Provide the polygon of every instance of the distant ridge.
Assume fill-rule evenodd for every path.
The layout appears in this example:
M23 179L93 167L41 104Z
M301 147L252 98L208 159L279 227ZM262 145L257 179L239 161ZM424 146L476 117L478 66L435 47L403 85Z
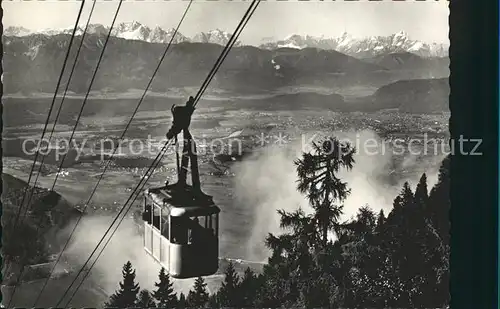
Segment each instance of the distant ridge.
M338 51L348 55L360 58L371 57L382 54L402 52L410 52L423 57L447 57L449 45L438 43L427 43L411 39L406 32L400 31L391 35L385 36L373 36L365 38L355 38L346 32L337 37L318 37L307 35L292 34L282 39L268 38L263 39L261 44L255 46L265 49L292 48L294 49L313 48ZM119 23L113 30L113 36L130 40L138 40L153 43L168 43L174 31L173 29L164 29L158 26L151 28L136 21ZM198 42L225 45L231 37L231 33L218 29L199 33L190 38L178 32L173 43L188 42ZM51 36L59 34L68 34L72 33L73 28L53 29L47 29L35 31L20 27L11 27L4 28L4 36L27 36L37 34ZM100 24L92 24L88 32L94 34L106 34L109 28ZM82 35L83 29L79 28L76 35ZM237 42L237 46L242 44Z

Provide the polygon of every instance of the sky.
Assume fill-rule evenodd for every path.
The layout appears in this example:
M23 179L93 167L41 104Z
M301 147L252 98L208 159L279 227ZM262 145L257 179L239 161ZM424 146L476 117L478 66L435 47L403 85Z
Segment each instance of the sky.
M281 39L291 34L304 34L316 36L336 37L345 31L355 37L365 37L375 35L388 35L404 30L410 38L428 43L448 43L448 28L449 3L445 1L366 2L324 1L299 2L295 0L285 2L270 0L260 4L240 36L242 42L250 44L259 44L265 38ZM39 30L47 28L68 28L73 27L81 2L73 0L65 1L30 1L12 0L1 2L4 10L3 23L4 27L15 26L22 26L31 30ZM243 0L194 1L179 31L186 36L192 36L202 31L217 29L233 32L251 2ZM123 3L116 23L137 21L150 27L175 28L189 1L175 0L169 1L155 0L137 1L129 0ZM104 1L98 0L90 23L98 23L109 26L118 4L118 0ZM85 26L92 2L88 1L85 6L80 25Z

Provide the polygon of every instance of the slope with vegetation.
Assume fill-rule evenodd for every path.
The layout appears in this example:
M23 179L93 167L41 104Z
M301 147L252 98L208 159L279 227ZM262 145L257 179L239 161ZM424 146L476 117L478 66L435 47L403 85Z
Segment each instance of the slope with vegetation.
M291 213L280 211L283 234L277 236L270 234L265 241L272 253L261 274L256 274L249 267L240 279L232 263L226 265L224 283L218 291L209 295L203 278L198 278L188 296L181 294L177 297L171 287L169 276L161 270L155 292L140 291L130 262L124 266L124 280L107 305L115 307L156 306L163 308L207 307L214 308L230 307L287 308L297 307L310 308L441 308L449 304L449 228L448 213L450 205L449 194L449 157L442 162L438 182L429 192L425 173L421 178L414 192L406 182L399 195L395 198L391 212L386 216L382 210L377 215L367 206L360 208L355 219L345 222L340 221L343 200L351 193L347 183L336 177L340 169L350 169L354 164L354 148L331 137L321 144L314 144L313 152L304 154L296 163L298 176L298 190L306 195L313 210L312 214L307 215L300 209Z
M24 265L31 265L49 262L51 255L59 252L60 246L57 235L69 222L82 214L56 192L37 187L28 187L26 182L3 172L2 177L2 256L4 260L4 268L10 271L3 274L4 282L9 280ZM21 209L20 206L25 194L24 204ZM17 216L19 220L15 225ZM33 190L32 199L30 196Z
M373 112L386 109L396 109L401 113L424 114L431 114L449 112L449 97L450 91L448 78L436 78L434 79L410 79L400 80L383 86L376 90L374 94L369 96L356 99L349 105L345 111L354 111Z
M381 87L373 96L374 106L383 106L386 108L399 108L400 112L415 113L429 113L447 111L449 110L448 104L450 91L448 78L443 78L439 79L404 80L403 80Z
M281 48L270 50L249 46L239 46L232 49L212 82L211 87L228 90L247 91L275 90L284 86L309 85L332 85L341 86L367 84L379 86L399 79L416 78L444 77L449 75L446 60L423 58L409 53L399 56L395 67L392 60L395 56L382 56L372 59L358 59L336 51L313 48L296 49L288 48ZM70 35L64 34L49 36L36 34L19 38L10 36L4 38L5 53L4 60L4 84L6 93L23 93L52 92L63 62ZM141 41L135 41L112 37L109 41L91 90L118 93L132 89L143 89L149 80L166 45ZM151 87L152 91L161 92L173 87L199 87L223 48L216 44L183 42L172 46ZM90 34L86 36L69 90L76 93L84 93L87 89L105 38L105 34ZM403 74L399 62L400 58L404 60L404 67L417 73ZM70 63L75 60L76 52L74 48L69 59ZM76 47L80 44L81 37L77 36L74 43ZM67 74L62 81L67 81Z

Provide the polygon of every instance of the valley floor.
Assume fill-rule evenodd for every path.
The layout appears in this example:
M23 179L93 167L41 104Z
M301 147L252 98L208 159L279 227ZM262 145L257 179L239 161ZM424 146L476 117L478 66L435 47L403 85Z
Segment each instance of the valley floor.
M243 139L245 154L230 156L225 159L229 169L222 168L209 154L199 156L203 190L212 196L222 210L220 228L220 256L265 262L268 252L262 242L268 232L280 230L274 218L279 207L295 208L301 200L295 189L295 175L293 161L298 153L296 147L303 133L322 132L328 134L341 134L358 131L383 140L401 137L407 139L429 133L442 138L447 137L447 115L411 115L392 112L366 114L360 113L344 114L306 110L302 111L226 110L213 107L200 110L193 121L193 134L209 141L215 138L226 137L235 132L242 131L238 136ZM441 156L428 155L416 157L406 155L398 157L360 157L354 178L348 182L353 184L353 198L347 208L348 215L355 212L358 207L375 200L374 209L390 208L403 180L418 179L422 172L436 172ZM86 257L141 178L155 153L136 156L125 154L109 168L86 213L71 251ZM113 242L101 261L75 298L72 307L89 306L88 299L95 300L95 307L107 300L107 294L114 291L119 280L122 265L129 259L137 269L148 269L147 275L138 280L148 288L156 279L158 267L145 259L138 227L133 224L134 213L142 207L138 202ZM55 190L75 206L81 209L102 171L102 161L95 159L83 162L73 160L58 179ZM38 116L33 119L15 120L4 131L7 139L4 143L4 172L27 181L32 159L22 154L19 147L25 138L38 136L41 128ZM93 114L81 118L86 127L76 138L80 141L107 138L112 131L120 132L127 117ZM156 111L143 111L129 134L143 141L149 133L159 138L164 136L170 121L166 113L160 114L161 119L151 120L151 115L157 115ZM37 281L22 284L13 303L17 306L30 306L42 282ZM156 174L149 179L148 186L161 186L166 179L174 180L174 155L166 158ZM70 282L70 276L51 281L39 306L53 306L55 299ZM274 142L259 146L258 137L262 132L273 138L284 132L289 137L277 153L266 149L277 147ZM47 173L40 176L38 186L50 188L58 167L54 162L47 165ZM69 129L56 131L56 136L62 138L68 135ZM178 289L191 288L191 283L178 283ZM388 189L384 197L375 194L382 188ZM275 193L268 190L276 185ZM220 278L214 278L212 282L219 282ZM211 283L213 289L218 284ZM61 233L68 233L68 228Z

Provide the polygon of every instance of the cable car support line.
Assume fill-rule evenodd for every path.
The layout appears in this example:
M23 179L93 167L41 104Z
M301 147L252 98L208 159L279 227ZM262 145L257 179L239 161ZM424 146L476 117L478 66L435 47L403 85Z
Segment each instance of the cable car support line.
M120 0L116 10L111 24L102 49L95 68L87 91L85 96L74 126L68 142L70 146L79 123L79 121L83 113L84 109L86 103L92 87L94 81L97 75L98 70L106 49L107 44L109 41L115 23L122 4L123 0ZM64 153L53 183L51 189L53 191L59 175L62 169L67 153ZM56 265L55 264L51 272L54 270ZM48 280L50 279L50 275L47 279ZM42 291L45 287L45 284L42 289ZM38 299L40 295L38 295L37 298Z
M134 194L136 195L135 196L129 206L126 212L125 212L113 231L101 250L100 251L96 258L90 266L88 271L87 271L82 279L73 292L71 296L64 307L67 308L79 289L90 273L91 270L94 266L104 251L104 250L109 243L130 209L139 195L135 193L141 190L146 185L147 180L142 183L141 188L132 194L124 205L128 203ZM160 162L164 154L163 152L167 150L171 143L166 143L161 150L153 162L154 166L153 168L150 167L142 179L148 179L152 174ZM137 189L141 184L139 183L136 188ZM148 177L148 172L152 172ZM113 226L111 224L110 228ZM96 249L99 247L97 245ZM79 276L77 275L75 279ZM118 218L119 214L118 215L116 218Z
M122 4L124 0L120 0L111 24L102 49L95 69L92 76L88 89L85 96L80 110L78 115L68 143L70 146L72 141L84 109L93 84L98 72L99 67L104 55L108 41L109 41L115 23ZM63 156L54 180L51 190L53 190L63 166L67 153L66 151Z
M188 12L193 0L190 0L182 16L180 21L175 29L167 46L154 72L153 73L151 78L146 87L144 92L139 101L121 136L119 140L122 140L139 108L144 99L149 88L163 61L166 56L175 37L184 19ZM61 258L63 253L66 249L76 229L82 218L82 216L80 216L74 226L68 238L53 267L50 272L50 274L46 280L42 289L38 295L37 299L33 306L35 306L44 290L52 274ZM109 166L110 163L118 148L119 142L109 159L107 161L102 172L87 201L84 206L82 212L84 212L88 206L100 183Z
M220 66L221 65L220 60L224 60L228 53L224 53L225 51L229 52L230 49L234 44L241 31L240 27L246 25L246 24L260 2L260 0L253 0L245 16L249 16L247 20L243 20L241 21L227 46L223 51L223 54L218 60L211 72L205 81L197 95L197 99L199 100L204 91ZM128 203L137 192L142 182L142 188L146 183L148 177L143 177L123 206L97 245L72 282L68 287L57 304L56 307L60 304L78 278L78 277L83 271L92 257L99 247L116 221L125 209ZM157 159L163 156L162 152L166 150L170 145L173 139L171 137L165 144L155 160L146 173L148 176L149 171L157 166L161 160ZM73 295L67 303L68 306L73 297L81 286L91 270L97 259L96 259L74 292ZM132 207L133 203L128 207L127 212ZM126 212L120 222L126 217ZM109 242L114 233L114 231L107 243ZM106 246L106 245L101 250L101 254ZM115 230L119 227L119 223ZM196 101L189 101L193 103Z
M67 92L75 70L78 59L90 22L95 6L97 0L93 0L93 3L87 20L86 25L82 34L81 40L78 48L76 54L65 89L62 98L61 102L58 109L54 123L47 142L47 148L51 147L50 146L50 142L54 133L57 123L61 113L65 98L66 98ZM33 187L36 187L37 182L42 169L42 166L44 162L45 156L42 156L42 160L41 160L39 169L34 182ZM33 195L33 190L28 200L27 205L29 205ZM25 210L25 217L26 215L28 210ZM51 190L55 189L53 185Z
M195 108L201 97L206 89L220 67L239 36L248 22L255 11L257 7L261 0L253 0L249 8L238 25L235 31L228 42L228 43L224 48L211 71L210 71L208 76L200 88L198 92L195 97L194 106Z
M44 126L41 137L41 142L45 135L55 102L57 95L64 73L71 49L75 36L81 16L85 2L85 0L82 1L77 17L72 34L65 57L63 63L62 69L57 82L56 87L54 94ZM28 178L27 186L25 191L15 219L14 224L14 229L16 228L26 196L26 191L28 191L31 180L32 175L34 171L40 150L38 146L33 163ZM34 187L32 191L34 191Z
M56 117L49 136L47 144L47 148L51 147L50 146L50 142L53 136L57 122L60 116L66 95L75 70L78 59L90 22L95 6L97 0L94 0L87 20L85 28L82 34L81 40L76 53L75 57L62 98L57 112ZM39 169L32 187L36 187L41 171L44 162L45 156L42 156ZM30 196L27 202L27 206L23 216L25 219L30 208L29 206L34 194L34 190L31 190ZM37 225L36 234L38 234L41 225ZM21 277L24 270L24 266L19 274L19 278ZM34 307L38 301L41 294L39 294L36 299ZM42 291L44 290L45 286L44 284Z
M60 85L63 77L67 62L68 61L72 46L81 16L84 8L85 0L82 0L78 13L70 40L68 46L59 77L57 82L56 87L54 94L44 126L41 137L41 142L45 135L55 102ZM27 193L30 189L30 184L32 175L35 168L38 157L40 150L38 146L37 149L32 167L31 167L26 186L26 189L23 193L23 197L19 206L13 226L13 232L16 229L26 197ZM6 308L9 308L14 297L21 278L24 271L25 265L23 264L8 303ZM33 186L31 192L30 201L32 195L35 190L35 186ZM7 270L7 273L10 269L10 266ZM27 206L29 208L29 200Z

